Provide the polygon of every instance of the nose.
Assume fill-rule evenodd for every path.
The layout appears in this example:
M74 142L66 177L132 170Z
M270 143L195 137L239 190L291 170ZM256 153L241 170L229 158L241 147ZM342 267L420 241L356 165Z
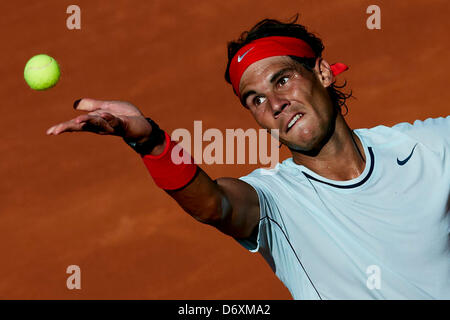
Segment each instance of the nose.
M274 94L273 96L269 97L269 101L271 105L274 117L276 118L282 113L284 109L290 105L290 104L289 100L284 97Z

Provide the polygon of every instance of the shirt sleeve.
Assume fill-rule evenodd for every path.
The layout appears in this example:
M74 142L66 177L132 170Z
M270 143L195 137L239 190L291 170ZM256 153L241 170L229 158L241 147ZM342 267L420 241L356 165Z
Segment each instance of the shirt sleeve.
M239 179L251 185L255 190L258 196L260 211L260 217L258 225L256 226L251 235L247 238L235 238L236 241L249 251L254 253L264 251L268 246L271 241L270 237L272 233L267 229L271 227L267 222L267 218L273 215L273 208L271 208L274 203L271 197L269 190L260 179L250 176L244 176Z

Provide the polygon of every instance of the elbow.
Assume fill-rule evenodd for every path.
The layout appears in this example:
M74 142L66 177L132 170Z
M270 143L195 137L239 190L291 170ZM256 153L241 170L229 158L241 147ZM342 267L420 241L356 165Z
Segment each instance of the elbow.
M219 226L223 219L223 200L221 199L214 198L212 199L205 200L201 210L190 214L198 221L202 223L214 226Z
M211 225L222 230L223 224L224 226L231 216L232 212L232 208L226 196L223 193L220 197L216 197L205 202L204 210L199 214L193 217L198 221L206 224Z

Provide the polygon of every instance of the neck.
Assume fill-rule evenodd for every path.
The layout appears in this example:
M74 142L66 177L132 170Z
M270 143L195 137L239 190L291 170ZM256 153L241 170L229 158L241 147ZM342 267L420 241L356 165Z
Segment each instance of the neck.
M358 177L364 171L366 158L364 154L362 143L353 131L349 127L340 113L336 118L335 128L327 142L314 154L304 153L292 150L293 161L297 164L301 164L316 173L328 179L340 181L350 180Z

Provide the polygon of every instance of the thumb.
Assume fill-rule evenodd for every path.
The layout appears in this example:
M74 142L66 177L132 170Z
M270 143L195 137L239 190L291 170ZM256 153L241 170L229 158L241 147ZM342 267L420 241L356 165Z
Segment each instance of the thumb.
M79 99L74 102L73 107L75 110L88 111L95 111L101 109L103 104L106 102L104 101L91 99L87 98L82 98L84 99Z

